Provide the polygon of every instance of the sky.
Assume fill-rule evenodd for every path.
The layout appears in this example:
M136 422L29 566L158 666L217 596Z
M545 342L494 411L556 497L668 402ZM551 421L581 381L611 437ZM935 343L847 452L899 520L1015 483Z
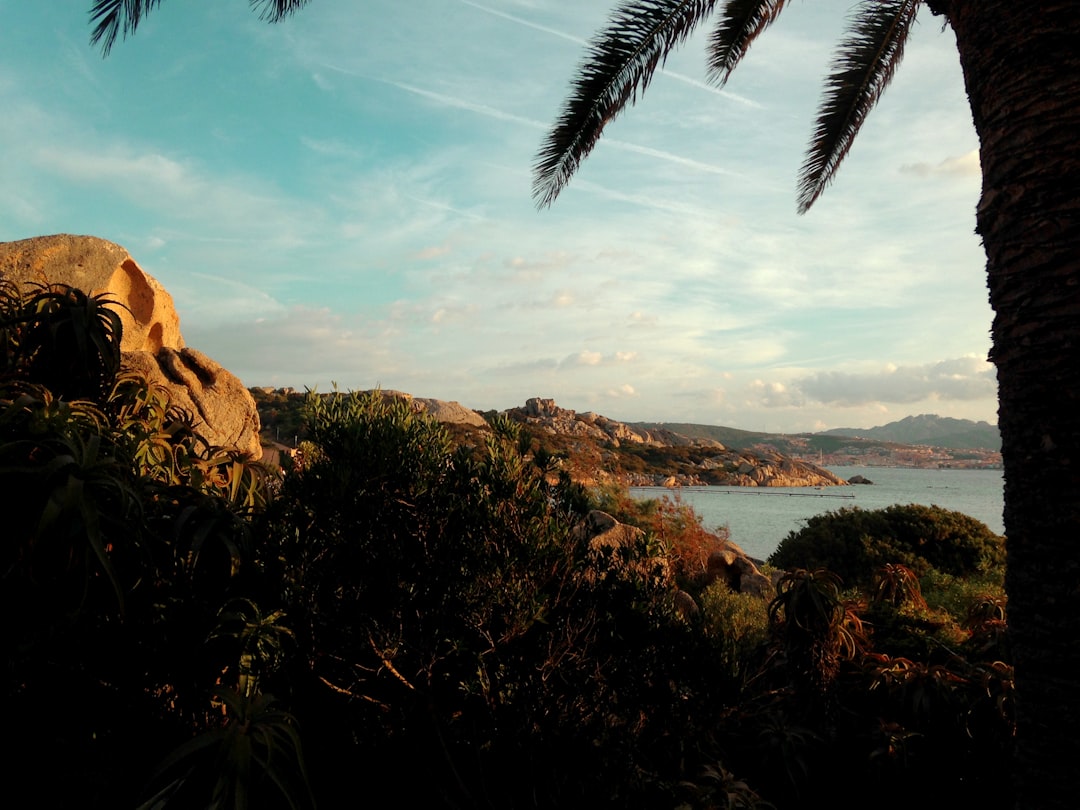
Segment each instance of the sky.
M758 40L723 90L705 83L706 25L670 58L637 104L616 119L554 206L538 211L531 196L533 161L561 107L588 41L614 9L613 0L316 0L282 24L266 24L241 0L195 3L167 0L106 58L89 43L89 0L0 1L0 242L54 233L90 234L118 243L173 295L186 344L212 357L250 386L356 390L380 387L502 411L537 396L623 421L694 422L781 433L872 426L923 413L996 422L996 378L987 358L991 320L982 247L973 227L980 186L978 149L952 33L923 7L896 78L865 124L835 181L806 216L796 215L796 180L829 64L852 5L846 0L793 3Z

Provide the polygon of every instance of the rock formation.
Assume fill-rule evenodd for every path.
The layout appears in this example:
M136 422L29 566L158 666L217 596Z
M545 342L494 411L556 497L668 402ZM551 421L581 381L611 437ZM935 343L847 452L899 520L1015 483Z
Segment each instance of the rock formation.
M829 471L808 462L798 461L774 452L754 452L733 450L714 440L691 438L663 428L643 428L632 426L589 412L581 413L559 407L552 398L530 398L523 407L507 410L508 416L543 434L577 440L583 446L587 442L612 448L631 445L661 448L684 447L695 448L699 459L691 472L655 474L628 474L621 483L638 486L659 486L672 487L711 484L730 486L790 487L840 486L847 483ZM602 480L605 470L592 471L592 477L577 474L577 478L587 483Z
M578 413L573 410L559 407L554 399L535 397L526 401L524 407L511 409L506 412L511 417L543 432L554 435L576 436L609 443L616 447L625 444L649 446L684 446L688 445L709 447L719 452L726 450L721 443L706 439L700 440L692 439L665 429L642 430L591 412Z
M482 415L476 411L465 407L455 401L446 401L429 398L420 398L404 392L389 390L382 390L381 394L403 399L410 403L418 413L425 412L434 419L445 424L455 424L486 429L489 425Z
M174 403L189 410L195 418L195 428L209 444L237 449L257 459L261 455L258 414L251 394L235 376L201 353L185 347L172 297L153 277L143 271L123 247L99 238L64 234L0 243L0 277L27 289L37 285L62 284L80 289L90 295L106 293L116 302L123 329L121 345L123 369L138 371L168 389Z
M672 589L674 607L683 618L692 621L700 615L700 609L691 594L676 587L670 564L666 558L635 556L633 550L644 540L644 530L622 523L603 511L593 509L574 529L572 539L585 546L592 564L584 574L590 581L608 576L626 576ZM700 575L698 586L703 588L721 580L732 591L768 599L775 594L775 583L759 570L757 562L749 557L739 546L729 540L717 538L722 547L710 554L706 572Z
M162 346L180 350L184 345L171 295L154 279L143 271L122 246L94 237L63 234L37 237L13 242L0 243L0 277L24 287L61 284L77 288L90 295L107 293L122 306L115 307L123 326L122 352L145 351L156 353Z
M729 541L723 541L723 547L711 553L707 563L706 586L718 580L723 581L733 592L753 594L765 598L770 598L776 593L773 581L760 571L756 562L745 554L740 547Z
M672 583L670 567L664 558L636 556L632 550L643 541L645 534L641 528L621 523L612 516L600 510L591 510L573 530L571 539L586 546L591 565L587 576L627 575L646 581L668 584Z
M846 485L845 481L829 471L810 463L795 460L787 456L766 453L752 458L745 456L741 458L731 485L777 487L835 486Z
M177 350L166 347L153 354L146 351L124 353L123 360L125 370L138 372L153 384L164 386L169 391L172 404L190 412L195 418L195 430L212 445L239 449L255 459L262 456L259 417L250 393L236 376L202 353L190 348Z

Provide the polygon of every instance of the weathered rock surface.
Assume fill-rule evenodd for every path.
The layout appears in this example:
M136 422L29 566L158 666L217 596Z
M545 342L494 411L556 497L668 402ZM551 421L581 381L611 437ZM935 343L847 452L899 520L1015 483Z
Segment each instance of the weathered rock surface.
M742 457L738 469L738 473L732 480L732 485L750 486L781 487L841 486L847 484L844 480L827 470L810 463L799 461L777 454L763 454L752 459L746 456Z
M157 281L143 271L122 246L96 237L61 234L0 243L0 276L21 286L61 284L77 288L90 295L108 292L121 306L115 307L123 326L122 351L156 351L163 347L179 349L184 346L172 297Z
M169 390L172 403L191 413L194 418L194 428L209 444L229 448L236 448L255 458L261 457L260 422L250 394L239 379L202 353L190 348L177 350L165 347L154 354L147 351L125 353L123 360L125 369L138 372L153 384L161 385Z
M721 451L725 449L721 443L710 440L695 440L664 429L645 430L632 427L628 425L591 412L578 413L573 410L559 407L554 399L535 397L526 401L524 407L511 409L506 412L511 417L549 434L556 435L576 436L602 442L609 442L616 447L623 443L647 446L705 446Z
M600 510L591 510L574 529L571 536L575 542L585 545L593 564L592 575L625 574L671 585L671 571L664 558L635 558L634 554L628 552L644 539L645 534L640 528L621 523L609 514Z
M415 397L408 393L390 390L381 390L383 395L396 397L408 401L418 413L424 412L441 423L466 425L478 428L487 428L488 424L482 415L476 411L468 408L455 401L446 401L430 398Z
M65 284L92 295L106 293L116 302L123 329L121 345L123 368L139 371L168 389L174 403L193 412L198 430L210 444L239 450L257 459L261 454L258 415L252 395L235 376L198 351L186 349L172 297L157 280L142 270L122 246L96 237L64 234L0 243L0 276L24 288L34 285Z
M707 562L706 585L719 580L724 582L732 591L751 594L765 598L770 598L775 594L773 581L760 571L755 561L746 555L740 547L730 541L724 540L722 548L711 553Z

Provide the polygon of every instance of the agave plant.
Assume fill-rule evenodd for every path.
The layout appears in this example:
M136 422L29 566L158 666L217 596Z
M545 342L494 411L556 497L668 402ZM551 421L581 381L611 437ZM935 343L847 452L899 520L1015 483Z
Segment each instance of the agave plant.
M918 578L912 570L905 565L888 563L874 571L871 589L871 597L874 602L886 603L896 607L907 605L923 610L928 606L922 594Z
M140 805L138 810L175 810L179 808L201 807L210 810L245 810L249 807L278 806L282 803L291 810L305 810L314 806L295 717L279 708L273 696L260 694L245 696L229 690L219 690L215 694L225 714L222 725L200 734L174 750L160 765L151 782L156 788L154 794Z
M0 439L0 486L12 498L4 516L13 547L18 548L18 565L32 582L59 588L66 594L61 601L69 610L81 606L99 573L109 584L122 611L125 591L137 582L142 566L138 534L142 508L124 464L117 458L107 434L99 428L104 416L90 403L58 403L46 389L36 389L36 397L29 391L8 402L0 418L7 440ZM123 579L116 566L118 555L124 557L130 570Z
M217 626L211 634L210 639L228 639L238 643L238 662L237 691L241 696L250 697L260 690L260 683L264 676L271 674L281 666L286 654L286 644L295 641L293 631L283 623L285 612L281 609L264 614L253 600L243 598L236 598L229 601L219 612Z
M120 346L122 335L122 323L116 307L123 306L105 294L90 296L75 288L60 285L55 287L44 286L26 302L23 311L24 328L18 343L18 363L25 367L24 375L46 386L58 396L67 399L101 399L108 393L120 368Z
M771 627L781 644L792 672L797 692L808 691L812 699L826 699L838 674L841 660L854 658L864 645L864 635L860 621L842 597L840 578L826 569L813 570L798 569L785 573L777 585L777 595L769 605L768 612Z

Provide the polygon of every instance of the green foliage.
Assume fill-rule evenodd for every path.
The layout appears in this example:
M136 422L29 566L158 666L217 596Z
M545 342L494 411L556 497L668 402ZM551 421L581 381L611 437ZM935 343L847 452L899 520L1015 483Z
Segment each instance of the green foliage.
M237 662L236 690L239 696L249 698L258 693L261 681L281 668L286 658L287 646L295 642L294 631L283 623L285 612L279 609L265 614L253 600L237 596L224 605L218 614L218 624L208 639L227 639L233 641L237 649L234 657Z
M49 806L133 806L142 780L154 761L178 743L221 722L207 698L225 673L242 673L245 666L208 642L220 604L259 579L249 526L252 513L265 505L271 483L258 464L205 444L191 429L191 416L172 408L165 393L137 377L119 374L121 324L111 301L64 287L23 294L10 285L0 288L0 476L5 526L0 542L0 627L5 637L1 709L20 745L10 766L36 784L38 801ZM260 700L252 681L263 671L248 667L244 700ZM248 761L257 770L262 761L256 756Z
M902 531L851 545L826 538L819 543L829 556L848 563L884 562L842 591L838 576L821 570L790 570L772 603L697 578L724 532L709 532L678 497L638 503L614 488L591 497L566 476L565 458L510 421L493 417L487 440L467 447L402 400L377 394L310 395L304 420L310 437L284 479L231 452L205 445L164 391L122 374L86 399L70 399L48 385L53 354L29 347L25 300L0 289L4 375L0 380L0 491L5 492L5 531L0 539L0 613L5 640L1 709L19 743L10 767L36 784L41 804L62 807L310 807L316 798L336 802L360 783L392 784L403 804L465 806L753 807L858 806L870 788L885 790L898 807L931 784L954 805L963 798L1008 799L999 776L1011 740L1012 674L1002 636L1005 618L993 541L973 532L951 541L918 516L889 517ZM583 517L599 505L627 524L601 543L584 531ZM91 335L85 346L120 341L108 318L75 318ZM42 310L65 323L89 300L68 293ZM695 590L701 621L675 614L676 586ZM839 514L863 538L871 522L864 513Z
M250 392L255 402L260 419L261 436L264 443L279 442L291 447L308 437L304 413L306 397L300 393L277 390L269 392L260 388L251 388Z
M174 808L206 807L210 810L243 810L247 808L280 807L297 810L314 807L314 799L309 786L295 718L277 706L273 697L256 693L244 695L220 689L216 696L225 712L221 724L203 732L177 748L163 761L154 775L155 792L137 810L167 810Z
M943 610L959 621L963 619L974 602L990 599L1004 604L1005 598L1004 588L1000 575L959 577L931 570L921 579L924 597L929 607Z
M887 564L902 564L921 577L932 570L958 577L1000 575L1004 564L1004 540L975 518L937 506L893 505L879 510L843 509L808 518L806 527L787 536L769 558L770 563L783 569L827 567L849 586L869 585L874 571Z
M496 419L482 453L453 448L445 429L401 400L376 393L309 397L310 444L266 516L265 530L278 550L286 609L296 618L299 644L310 652L310 671L343 727L323 723L317 761L334 764L329 780L360 772L379 779L395 773L411 801L433 801L437 793L469 806L480 798L498 805L580 803L590 797L640 804L662 783L651 770L678 772L679 754L669 735L694 728L691 712L703 698L707 669L685 664L708 651L672 613L663 580L653 576L660 548L647 535L619 547L591 548L574 530L582 515L581 493L564 479L551 483L549 465L515 423ZM409 779L416 761L425 763L429 788Z
M704 631L718 650L720 671L740 683L748 679L760 663L759 658L769 635L768 602L757 595L733 592L725 582L714 582L699 595Z
M0 329L4 334L1 346L5 366L0 379L13 377L30 378L50 389L57 397L69 400L100 397L109 390L120 366L120 346L121 323L116 303L105 296L89 296L76 289L63 286L52 287L42 286L39 291L26 299L10 284L0 289Z

